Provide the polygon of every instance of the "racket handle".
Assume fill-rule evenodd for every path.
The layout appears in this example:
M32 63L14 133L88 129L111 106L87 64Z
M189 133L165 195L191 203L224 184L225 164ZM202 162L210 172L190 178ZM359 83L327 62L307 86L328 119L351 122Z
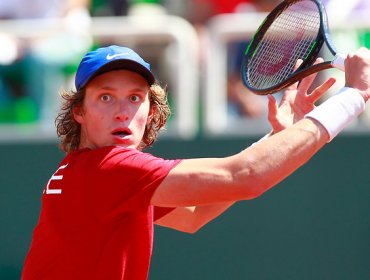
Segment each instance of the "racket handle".
M333 67L334 67L340 70L345 71L345 66L344 61L345 63L346 56L342 54L336 54L334 58L331 63Z

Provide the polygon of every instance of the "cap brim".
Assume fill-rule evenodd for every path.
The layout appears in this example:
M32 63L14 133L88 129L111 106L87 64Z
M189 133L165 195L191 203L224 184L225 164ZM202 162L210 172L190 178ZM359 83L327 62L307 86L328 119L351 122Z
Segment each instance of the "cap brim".
M90 77L83 86L86 86L87 83L97 76L110 71L119 70L129 70L137 73L144 77L147 81L150 86L154 84L155 80L155 78L151 71L149 70L139 63L132 60L123 59L119 59L108 63L99 68L95 73L95 74Z

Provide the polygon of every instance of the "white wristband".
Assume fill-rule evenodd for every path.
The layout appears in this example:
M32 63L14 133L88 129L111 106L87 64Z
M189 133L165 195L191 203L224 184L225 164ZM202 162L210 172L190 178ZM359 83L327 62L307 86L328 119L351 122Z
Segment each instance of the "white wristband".
M304 117L314 119L320 123L327 131L330 137L329 142L351 122L359 116L365 109L365 103L364 99L360 93L356 90L352 88L344 87L335 95L324 102L309 113Z

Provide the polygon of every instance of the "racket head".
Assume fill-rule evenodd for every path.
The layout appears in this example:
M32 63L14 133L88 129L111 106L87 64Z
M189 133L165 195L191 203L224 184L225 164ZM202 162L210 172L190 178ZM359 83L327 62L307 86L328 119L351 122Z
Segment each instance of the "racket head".
M330 51L335 55L336 52L329 38L329 31L327 17L325 9L322 3L316 0L285 0L275 7L264 20L252 38L245 52L242 63L241 72L244 85L253 92L260 95L264 95L277 92L290 85L300 80L307 75L332 67L330 62L326 62L312 66L315 61L324 42L326 42ZM301 65L295 70L295 66L298 59L302 60Z

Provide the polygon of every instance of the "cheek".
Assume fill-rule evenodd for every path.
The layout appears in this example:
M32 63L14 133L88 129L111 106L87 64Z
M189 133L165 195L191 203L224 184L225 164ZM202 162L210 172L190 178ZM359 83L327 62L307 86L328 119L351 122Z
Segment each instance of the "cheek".
M106 115L101 113L100 114L98 110L86 110L84 116L84 121L87 127L94 129L95 127L95 129L102 126L102 124L104 124L106 120Z
M146 106L141 106L139 110L139 117L140 123L146 124L145 125L149 123L151 119L150 114L150 112L149 105L144 105Z
M149 122L150 122L147 114L141 114L139 118L137 118L137 122L138 126L143 127L144 130L146 126Z

